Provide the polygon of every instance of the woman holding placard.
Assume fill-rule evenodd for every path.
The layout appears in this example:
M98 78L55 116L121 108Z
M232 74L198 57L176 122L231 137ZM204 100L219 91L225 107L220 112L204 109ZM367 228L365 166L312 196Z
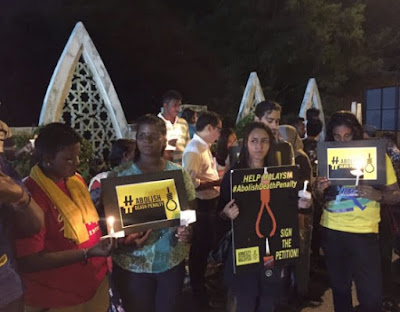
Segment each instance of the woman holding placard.
M322 245L333 292L335 311L340 312L353 311L351 291L352 281L354 280L356 286L358 300L360 304L360 311L382 311L382 288L380 258L378 238L378 225L380 221L380 203L393 204L400 202L400 193L393 167L390 159L386 155L386 185L374 187L360 183L359 185L331 186L329 180L325 177L318 177L316 188L317 196L325 203L321 220L322 231ZM346 111L339 111L332 115L327 126L326 141L345 142L363 139L363 130L355 115Z
M190 227L180 226L147 232L148 238L140 248L128 246L116 249L113 255L114 264L113 275L116 287L119 291L125 310L137 312L175 312L177 308L185 274L184 260L187 254L187 247L184 243L189 242L191 234ZM119 167L115 171L116 176L126 176L173 170L182 170L186 190L189 201L193 201L195 197L195 191L189 175L182 167L163 158L163 153L167 143L165 123L158 117L148 114L138 120L136 140L137 144L134 163Z
M79 163L80 145L80 137L73 129L63 123L51 123L40 129L39 135L35 142L37 158L39 162L33 167L25 184L31 195L42 209L45 217L45 224L39 233L25 239L16 240L16 247L20 270L26 290L24 296L26 312L49 311L56 309L63 311L107 311L109 304L108 285L106 258L111 252L114 240L100 240L101 234L99 227L99 218L83 179L76 172Z
M252 271L233 274L233 266L232 247L230 247L225 261L224 276L225 283L229 289L230 294L236 303L236 312L246 312L261 311L266 312L273 311L279 302L281 294L282 283L285 276L284 270L267 268L260 266L259 270ZM231 169L249 168L254 169L277 165L274 163L268 163L268 154L275 142L274 136L269 128L261 122L253 122L246 128L239 160L235 163ZM261 207L238 207L234 200L230 200L231 196L230 172L226 172L221 185L220 201L218 207L220 211L220 216L223 221L222 227L226 232L230 230L231 226L230 220L237 218L241 209L258 209ZM299 208L309 208L311 205L311 201L304 198L299 198ZM268 200L268 193L264 198Z

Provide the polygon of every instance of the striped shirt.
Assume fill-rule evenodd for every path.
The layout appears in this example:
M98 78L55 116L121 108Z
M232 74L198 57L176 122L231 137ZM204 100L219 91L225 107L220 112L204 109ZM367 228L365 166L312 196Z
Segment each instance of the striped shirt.
M190 140L189 128L187 123L185 119L176 116L175 122L171 123L169 120L165 119L161 112L157 116L162 119L165 123L167 131L167 142L174 139L178 139L177 140L176 146L167 145L166 150L172 150L172 162L182 165L182 155L184 150L186 146Z

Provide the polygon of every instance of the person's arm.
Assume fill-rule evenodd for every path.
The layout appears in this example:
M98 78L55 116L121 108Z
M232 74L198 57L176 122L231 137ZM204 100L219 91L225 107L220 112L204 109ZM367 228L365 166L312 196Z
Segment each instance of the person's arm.
M115 239L106 239L101 241L97 244L89 249L76 249L53 252L47 252L43 251L22 257L18 259L19 269L23 272L35 272L53 269L79 262L87 262L88 259L94 257L105 257L109 256L115 244Z
M200 165L201 159L199 154L194 152L188 152L183 154L183 165L184 169L188 172L192 180L194 186L196 190L202 190L209 189L214 187L214 181L208 181L198 178L198 175L200 171Z
M15 232L16 237L19 238L32 236L34 234L39 232L44 225L44 215L43 211L31 196L25 191L24 198L21 204L16 205L12 205L14 210L13 217L15 225L17 229Z
M44 224L44 218L42 210L31 197L24 187L15 182L12 178L4 174L0 169L0 202L3 204L0 209L10 209L13 221L17 230L15 235L26 237L36 233L40 231Z
M376 189L371 186L362 184L357 187L360 196L371 200L390 205L394 205L400 202L400 192L398 184L393 166L391 161L389 157L385 154L386 164L386 184L380 189Z
M394 182L394 184L384 186L381 190L376 189L371 186L367 185L359 185L357 188L359 195L364 198L370 199L370 200L379 202L383 204L392 205L398 204L400 201L400 190L398 184Z

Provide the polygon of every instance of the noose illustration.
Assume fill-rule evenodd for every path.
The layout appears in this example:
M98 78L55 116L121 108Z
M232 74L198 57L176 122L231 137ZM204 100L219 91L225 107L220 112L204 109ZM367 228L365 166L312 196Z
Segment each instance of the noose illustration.
M271 218L272 224L272 228L270 234L269 232L269 237L271 237L275 234L276 228L276 220L272 211L269 205L270 199L270 189L268 188L262 188L260 191L260 197L261 203L256 222L255 229L256 233L259 238L263 238L264 236L260 231L260 225L262 214L263 216L264 208L264 206ZM266 169L262 178L261 181L262 184L267 185L269 184L269 180L268 179L267 180Z
M260 231L260 226L261 218L264 212L264 206L268 213L271 218L272 224L272 228L269 234L269 238L275 235L276 229L276 220L272 211L269 205L270 201L270 188L261 188L260 193L260 199L261 203L256 222L255 229L256 233L259 238L263 238L264 236ZM268 237L265 240L265 254L263 257L264 268L272 268L274 265L274 257L270 253ZM267 177L267 168L264 168L264 174L261 180L261 184L269 185L269 181ZM271 272L267 274L273 274ZM271 270L266 270L269 271ZM271 275L266 275L269 276Z
M166 208L170 211L175 211L177 207L177 203L173 200L173 195L170 191L168 186L167 189L167 199Z

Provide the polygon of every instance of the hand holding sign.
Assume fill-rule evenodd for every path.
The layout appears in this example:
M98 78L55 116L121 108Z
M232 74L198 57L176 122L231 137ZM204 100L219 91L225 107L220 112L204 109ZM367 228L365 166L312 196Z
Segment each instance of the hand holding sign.
M189 226L179 226L175 235L178 239L178 241L185 243L189 243L191 241L192 235L192 228Z
M322 195L327 188L331 185L331 182L326 178L328 177L318 177L316 184L316 190L318 194L318 195Z
M239 214L239 208L235 203L235 199L233 199L227 203L222 211L225 216L231 220L234 220Z
M143 247L149 236L152 231L151 229L144 232L134 233L130 234L124 238L122 238L118 239L118 243L122 242L124 245L128 246L132 246L138 248L139 248Z
M369 199L373 201L378 201L382 200L382 192L368 185L358 185L356 188L360 197Z

